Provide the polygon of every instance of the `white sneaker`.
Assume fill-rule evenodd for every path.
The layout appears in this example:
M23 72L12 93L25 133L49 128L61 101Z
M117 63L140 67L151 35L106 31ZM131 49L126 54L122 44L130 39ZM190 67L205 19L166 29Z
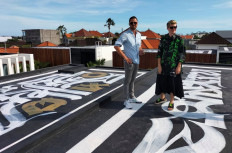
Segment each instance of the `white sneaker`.
M129 99L130 103L142 103L142 102L137 100L135 96L134 98Z
M126 100L124 103L125 107L128 109L132 109L132 105L131 105L129 100Z

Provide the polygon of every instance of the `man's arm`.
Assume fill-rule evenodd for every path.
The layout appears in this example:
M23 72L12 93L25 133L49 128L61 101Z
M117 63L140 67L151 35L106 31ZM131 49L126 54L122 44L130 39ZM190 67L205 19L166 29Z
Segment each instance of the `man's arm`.
M158 74L161 74L162 70L161 63L161 58L158 58Z
M176 68L176 74L180 74L181 72L182 64L185 60L186 56L186 49L185 48L183 39L182 38L180 42L179 53L180 59L178 64Z
M132 64L132 59L128 58L124 53L119 46L114 46L114 47L119 55L129 64Z
M162 72L161 59L161 58L163 54L163 43L162 45L163 41L163 39L162 37L158 48L157 57L158 70L158 74L161 74Z
M141 46L140 45L139 51L139 55L144 55L145 53Z

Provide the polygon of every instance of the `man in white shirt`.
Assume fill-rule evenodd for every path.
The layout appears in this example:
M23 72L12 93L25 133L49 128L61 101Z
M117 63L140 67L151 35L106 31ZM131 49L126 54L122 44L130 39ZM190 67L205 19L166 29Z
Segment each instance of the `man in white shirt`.
M114 47L120 56L123 57L124 61L125 76L124 83L124 104L126 108L131 109L132 107L133 106L129 103L141 103L136 98L134 94L134 84L137 73L137 72L139 65L139 55L143 55L145 53L144 52L141 47L141 35L136 29L138 25L138 19L134 16L132 16L129 20L129 29L122 33L115 43L115 47ZM122 51L120 47L123 45L124 47L124 51Z

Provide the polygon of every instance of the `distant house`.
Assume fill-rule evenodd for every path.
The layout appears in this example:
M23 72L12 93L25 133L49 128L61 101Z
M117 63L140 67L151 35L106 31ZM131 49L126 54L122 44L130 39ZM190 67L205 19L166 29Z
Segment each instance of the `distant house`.
M139 31L137 31L141 33L142 39L141 45L142 49L150 49L154 50L153 49L157 50L159 45L161 36L158 34L149 29L148 30L144 32ZM127 28L127 29L120 33L120 35L124 32L130 28Z
M38 47L42 47L53 46L58 46L48 41L47 41L42 43L36 46Z
M232 43L232 30L219 30L215 32L223 38L227 40L231 43Z
M102 34L100 32L96 31L89 31L93 36L98 37L102 37Z
M192 33L192 35L194 35L198 37L199 38L201 38L205 35L209 33L206 32L199 32L195 33Z
M65 36L68 38L72 37L73 34L71 33L67 34L66 32Z
M191 41L194 37L194 35L181 35L180 34L181 38L186 39L190 39Z
M54 44L59 45L60 43L60 34L58 30L54 30L40 29L28 29L26 30L22 30L23 34L23 40L26 40L24 41L29 42L36 46L37 45L42 43L46 41L48 41Z
M107 32L103 34L102 37L110 38L111 37L116 37L116 35L110 32Z
M74 33L74 37L80 37L84 38L88 37L92 37L95 36L86 30L82 28L82 29Z
M153 50L154 49L158 49L160 42L160 40L158 39L147 39L150 44L151 44Z
M143 39L141 45L142 49L153 49L153 47L149 42L147 39Z
M142 36L142 46L143 49L153 49L157 50L159 45L161 36L158 34L149 29L143 32L140 32ZM145 45L143 45L144 42L145 44L145 42L149 43L151 46L152 47L147 46L147 48L143 48ZM144 37L145 39L147 41L144 41Z
M194 44L198 41L193 39L194 37L194 35L180 35L180 37L184 40L184 44L187 49L196 49L196 45Z
M110 32L105 32L107 33L103 33L102 37L99 38L100 40L106 44L110 45L114 43L113 39L114 40L116 40L116 37L118 37L114 34Z
M14 45L15 46L12 46L8 48L0 48L0 53L19 53L19 47Z
M140 32L142 36L146 36L146 39L159 39L162 37L160 35L156 33L149 29L143 32Z
M97 41L98 42L101 41L97 38L86 38L84 39L75 39L74 41L70 42L69 43L67 46L95 46Z
M227 46L228 44L232 44L229 41L221 37L221 36L214 32L212 32L212 33L204 37L200 40L195 43L196 45L196 49L218 49L219 46Z

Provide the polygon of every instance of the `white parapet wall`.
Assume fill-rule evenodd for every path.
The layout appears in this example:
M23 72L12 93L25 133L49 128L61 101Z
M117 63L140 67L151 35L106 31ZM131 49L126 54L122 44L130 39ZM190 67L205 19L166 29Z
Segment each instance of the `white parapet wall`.
M29 61L30 72L31 71L35 70L34 62L34 58L33 54L14 54L10 55L4 55L0 56L0 76L4 76L3 64L4 65L5 64L7 65L7 69L8 75L11 75L16 73L20 73L19 63L22 63L23 71L23 72L27 72L26 61Z
M101 46L96 46L95 52L96 58L95 56L96 60L102 59L105 59L105 63L104 66L111 67L113 66L113 52L116 51L113 45L105 45ZM123 51L123 46L121 48Z

